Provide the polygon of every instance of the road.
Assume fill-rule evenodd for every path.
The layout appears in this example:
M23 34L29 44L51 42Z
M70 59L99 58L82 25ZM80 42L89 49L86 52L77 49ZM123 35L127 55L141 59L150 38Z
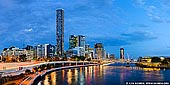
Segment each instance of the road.
M43 63L41 62L14 62L12 63L0 63L0 72L2 70L6 70L17 69L21 66L33 65L34 64Z

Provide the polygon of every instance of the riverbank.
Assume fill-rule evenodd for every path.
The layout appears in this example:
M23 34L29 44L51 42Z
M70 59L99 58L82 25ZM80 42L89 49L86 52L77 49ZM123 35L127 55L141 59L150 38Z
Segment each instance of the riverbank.
M26 85L30 84L28 85L33 84L33 85L37 82L34 82L38 80L36 79L40 79L44 75L50 72L58 70L78 67L84 66L97 65L98 65L97 63L84 61L80 62L81 61L60 61L56 62L49 62L41 63L33 65L23 66L22 65L21 71L23 72L17 75L13 75L7 76L1 78L2 82L1 80L0 84L7 85ZM16 78L14 78L16 79L12 78L16 76L18 76L18 78Z
M46 75L52 72L59 70L67 69L74 68L84 67L89 66L95 66L96 65L96 66L100 64L88 64L90 65L83 65L71 66L61 67L48 70L43 71L42 73L38 73L38 75L32 79L29 83L29 85L37 85L38 84L40 80L42 80L45 76ZM24 85L23 82L22 85ZM27 82L27 84L28 84L28 83Z
M31 62L17 62L9 63L5 63L1 62L0 65L0 72L8 70L17 69L21 66L25 66L32 65L36 64L43 63L42 61L33 61Z
M155 68L166 69L170 69L170 66L168 65L164 65L159 62L154 63L152 62L139 62L134 64L136 65L136 66L144 68Z

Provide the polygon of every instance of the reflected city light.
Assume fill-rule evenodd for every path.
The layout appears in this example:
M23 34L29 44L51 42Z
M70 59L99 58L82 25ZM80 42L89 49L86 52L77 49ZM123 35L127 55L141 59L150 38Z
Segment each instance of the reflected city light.
M89 67L85 67L85 76L87 76L88 70L87 72L88 68Z
M144 71L160 71L160 68L143 68Z
M66 69L50 73L50 74L45 76L44 80L42 80L43 84L44 85L104 85L102 84L107 85L115 85L116 82L116 85L121 85L125 83L125 81L135 81L133 80L140 81L162 81L167 80L165 77L164 73L165 71L160 70L162 69L154 68L145 68L135 67L117 66L105 66L99 65L97 66L93 66L83 67L71 69Z
M65 70L62 70L61 72L62 76L62 80L64 80L65 76L64 78L65 74Z
M99 70L99 77L102 78L103 76L103 67L104 66L100 65Z
M92 66L89 67L90 71L89 69L90 73L89 71L90 77L92 77L93 71L92 73L93 69L92 71Z
M67 73L67 80L68 84L72 84L72 72L70 68Z
M52 85L56 85L56 72L53 72L52 71L51 76Z
M145 80L151 80L151 79L156 81L157 80L163 80L164 79L162 74L160 74L160 68L143 68L144 72L144 73ZM153 76L154 74L154 78Z
M74 72L75 82L79 81L78 80L78 69L75 68Z
M122 73L120 73L120 82L123 82L124 78L124 74ZM122 68L120 72L124 71L123 70Z
M49 79L48 75L45 76L44 85L49 85L49 80L47 79Z

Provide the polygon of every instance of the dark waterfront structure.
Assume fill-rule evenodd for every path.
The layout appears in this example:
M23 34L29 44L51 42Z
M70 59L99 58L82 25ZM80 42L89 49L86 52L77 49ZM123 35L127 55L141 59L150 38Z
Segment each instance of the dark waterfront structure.
M124 60L124 48L120 48L120 59Z
M56 52L58 57L63 57L64 55L64 10L63 9L60 9L56 10Z

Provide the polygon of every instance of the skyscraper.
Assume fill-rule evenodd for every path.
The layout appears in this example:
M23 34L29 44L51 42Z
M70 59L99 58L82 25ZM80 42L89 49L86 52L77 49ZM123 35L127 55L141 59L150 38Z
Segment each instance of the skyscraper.
M120 48L120 59L124 60L124 48Z
M69 49L72 49L76 47L83 47L85 51L85 36L81 35L75 36L77 35L70 35L69 42Z
M69 42L69 49L74 49L72 48L78 47L78 37L75 35L70 35Z
M56 52L58 57L63 57L64 55L64 10L63 9L60 9L56 10Z
M85 48L85 36L81 35L78 35L78 37L79 47L81 47Z
M94 47L95 49L95 55L97 59L102 59L103 55L103 44L101 43L96 43Z

